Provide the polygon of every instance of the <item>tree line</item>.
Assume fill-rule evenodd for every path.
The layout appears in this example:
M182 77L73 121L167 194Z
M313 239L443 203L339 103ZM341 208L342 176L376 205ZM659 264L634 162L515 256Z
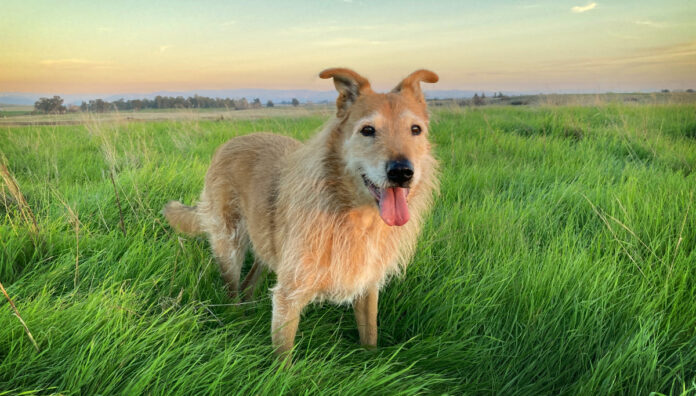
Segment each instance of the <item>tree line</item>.
M245 98L238 99L224 98L214 98L196 95L188 98L181 96L174 97L170 96L157 96L153 99L136 99L126 100L122 98L112 102L101 99L96 99L82 102L80 106L63 106L63 100L59 95L52 98L41 98L34 103L35 113L59 114L78 111L89 112L128 111L135 111L149 109L178 109L201 108L224 108L230 110L241 110L253 108L259 108L264 107L259 98L255 98L251 103ZM296 106L300 104L298 99L294 98L289 102L280 103ZM269 99L264 106L269 107L273 107L276 105Z

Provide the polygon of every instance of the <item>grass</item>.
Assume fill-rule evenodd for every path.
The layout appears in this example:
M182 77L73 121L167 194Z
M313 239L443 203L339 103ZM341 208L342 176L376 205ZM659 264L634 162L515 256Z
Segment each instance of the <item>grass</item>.
M33 107L21 107L12 107L0 108L0 119L8 117L22 116L27 115L31 115L32 111L33 111Z
M361 350L351 309L327 304L308 308L300 324L293 368L280 371L270 345L271 304L267 290L274 282L270 275L252 305L236 306L227 298L205 239L175 236L158 213L168 199L196 200L214 147L233 136L267 130L307 139L326 119L318 116L209 121L188 117L184 121L100 123L94 120L85 125L0 127L0 151L37 221L37 233L6 185L0 185L0 279L38 345L38 353L8 302L0 302L0 393L125 394L271 393L382 394L448 393L453 394L696 394L696 108L692 105L606 105L586 107L492 107L437 111L430 129L442 167L442 191L406 276L391 281L380 297L379 350Z

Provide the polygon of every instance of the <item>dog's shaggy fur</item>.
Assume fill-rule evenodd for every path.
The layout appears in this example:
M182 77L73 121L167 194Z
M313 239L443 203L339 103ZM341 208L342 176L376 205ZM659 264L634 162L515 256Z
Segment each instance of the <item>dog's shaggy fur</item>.
M267 133L259 133L233 138L220 147L215 154L205 180L205 186L197 206L191 208L173 200L165 207L164 215L176 230L191 234L206 232L231 294L236 296L239 289L240 272L247 249L252 248L257 261L242 285L242 290L248 298L256 284L263 265L277 274L277 283L273 289L272 340L278 354L291 351L302 308L312 301L327 300L339 303L353 302L362 345L377 346L377 306L378 292L388 278L406 265L412 256L420 229L437 187L437 161L432 157L428 134L428 113L419 82L436 82L439 77L430 71L420 70L409 75L389 94L374 93L365 78L349 69L327 69L319 75L323 78L333 78L338 91L337 114L314 138L303 144L291 138ZM407 160L412 166L413 174L409 181L396 183L387 173L388 165L396 160Z

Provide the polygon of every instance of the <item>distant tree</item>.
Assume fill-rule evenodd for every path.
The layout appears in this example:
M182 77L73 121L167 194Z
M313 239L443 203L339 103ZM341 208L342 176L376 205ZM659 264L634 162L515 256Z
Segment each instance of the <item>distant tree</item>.
M138 111L146 109L196 108L222 108L239 110L251 108L260 108L264 106L259 98L255 98L250 104L245 98L235 100L228 98L213 98L196 95L192 97L185 98L182 96L175 97L163 96L159 95L153 99L136 99L126 100L121 98L113 102L109 102L102 99L90 100L87 102L81 102L80 111L99 112L131 110ZM43 98L36 103L37 112L42 112L46 113L52 111L54 99ZM272 100L268 100L265 106L272 107L275 105ZM56 112L66 112L64 107ZM299 102L295 98L294 104L299 106ZM282 102L285 104L292 104L289 102Z
M175 108L187 108L191 107L190 102L189 102L182 96L178 96L172 100L172 107Z
M480 97L476 92L473 98L473 104L477 106L479 106L484 104L484 97Z
M144 106L143 101L136 99L134 100L129 100L131 109L137 111L141 110Z
M101 99L95 99L94 104L93 111L100 112L100 113L108 111L111 108L110 103L105 101Z
M235 106L233 107L237 110L242 110L247 109L249 108L249 104L246 98L242 98L242 99L235 101Z
M671 91L668 89L662 89L661 92L664 93L668 93Z
M297 107L300 103L298 99L297 98L293 98L291 102L292 106L293 106Z
M66 108L63 104L63 99L59 96L53 96L53 98L41 98L35 102L34 106L36 111L41 113L54 114L61 114L66 112Z
M165 98L159 95L154 98L156 108L159 109L166 108L167 102Z
M687 89L686 92L689 93L693 93L694 91L694 89Z
M121 98L116 101L112 102L112 105L114 106L107 106L107 108L111 108L112 107L116 109L117 110L127 110L129 106L129 104L122 98Z

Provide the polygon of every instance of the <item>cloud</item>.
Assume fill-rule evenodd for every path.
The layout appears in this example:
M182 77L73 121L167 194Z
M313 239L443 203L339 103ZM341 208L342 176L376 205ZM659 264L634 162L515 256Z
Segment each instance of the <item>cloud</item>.
M227 20L229 21L221 22L219 26L224 29L231 27L237 23L237 21L235 20Z
M45 59L39 61L39 65L56 71L83 71L89 70L93 71L100 70L112 70L115 68L112 62L106 61L98 61L80 58L63 58L61 59Z
M591 71L616 70L624 71L640 67L650 66L683 65L696 66L696 41L690 41L667 46L644 48L623 56L601 57L595 58L566 60L556 63L548 65L551 70L559 70L583 72Z
M323 34L335 32L373 32L379 30L391 32L411 32L424 29L426 25L422 23L394 23L356 25L340 24L337 22L332 22L330 23L319 24L315 23L308 25L302 25L289 27L286 31L293 34Z
M48 59L42 60L38 63L45 66L68 66L91 65L103 65L107 63L107 62L87 60L88 59L72 58L66 58L64 59Z
M173 47L173 45L163 45L159 47L159 51L160 53L164 53L167 50Z
M340 47L363 46L373 46L382 45L386 43L385 41L371 40L358 39L348 38L336 38L338 39L318 41L313 44L323 47Z
M101 26L96 29L100 32L112 32L113 30L113 28L111 27Z
M596 8L597 4L595 1L584 6L575 6L570 9L574 13L583 13L591 10Z
M640 38L637 36L631 35L627 35L622 33L618 33L614 31L608 31L607 34L609 34L611 36L624 40L637 40Z
M633 22L638 25L649 26L655 28L660 28L664 27L664 25L660 23L655 22L648 20L637 20Z

